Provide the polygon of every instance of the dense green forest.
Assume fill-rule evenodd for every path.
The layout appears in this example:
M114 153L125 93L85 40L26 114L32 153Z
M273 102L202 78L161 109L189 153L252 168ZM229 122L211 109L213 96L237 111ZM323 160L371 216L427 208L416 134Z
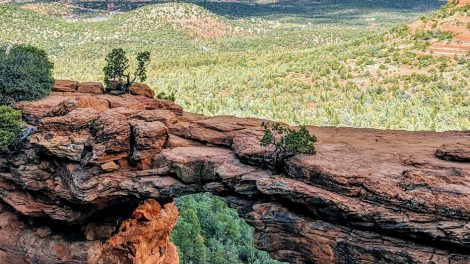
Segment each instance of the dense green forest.
M272 260L266 252L256 250L253 245L252 229L241 219L237 215L236 211L227 207L224 200L207 194L197 194L183 197L177 200L177 205L180 212L180 216L177 228L172 232L172 240L178 247L180 251L180 259L182 263L204 263L219 264L234 263L269 264L280 263Z
M114 11L109 11L105 1L76 1L76 5L53 2L0 4L0 42L6 44L21 43L32 44L46 50L55 65L55 77L82 81L101 80L105 54L113 48L124 48L132 53L148 49L152 54L147 83L159 93L175 94L177 102L189 111L210 115L226 114L264 118L295 124L301 124L417 130L470 130L470 92L468 88L470 77L470 64L468 56L456 58L418 55L417 51L425 50L432 39L450 40L452 36L436 31L415 33L403 25L422 17L445 17L458 13L470 16L469 10L448 7L428 16L446 2L436 0L394 1L341 0L337 1L193 1L185 3L119 3ZM172 238L179 249L182 263L274 263L266 253L255 250L252 238L252 229L238 218L235 211L227 207L221 198L214 198L206 193L177 199L181 216Z

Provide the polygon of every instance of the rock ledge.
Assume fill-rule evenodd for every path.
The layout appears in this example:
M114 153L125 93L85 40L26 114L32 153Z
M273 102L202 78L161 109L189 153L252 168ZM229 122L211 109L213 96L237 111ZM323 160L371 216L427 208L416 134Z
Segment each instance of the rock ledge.
M127 94L118 96L100 93L101 86L94 84L80 90L77 82L60 82L61 90L38 102L23 102L18 104L28 125L37 128L17 153L0 157L0 263L178 263L175 246L169 240L169 235L175 224L178 213L172 199L182 195L201 192L210 192L224 197L255 230L256 247L269 252L274 258L292 263L470 263L470 164L467 159L470 132L414 132L365 129L308 127L318 137L317 156L302 155L287 161L284 174L272 176L266 169L265 159L268 152L259 145L262 120L229 116L207 117L186 112L174 102Z

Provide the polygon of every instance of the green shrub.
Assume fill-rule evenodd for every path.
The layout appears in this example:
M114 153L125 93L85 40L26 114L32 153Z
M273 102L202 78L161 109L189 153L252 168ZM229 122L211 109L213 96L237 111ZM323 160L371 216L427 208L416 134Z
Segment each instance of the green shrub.
M0 152L8 150L8 146L13 143L21 129L21 111L16 110L9 106L0 106Z
M150 52L146 51L138 53L136 57L137 65L136 69L134 71L132 75L129 69L129 61L126 55L126 52L122 49L114 49L106 56L106 64L103 69L104 75L104 82L108 88L118 89L122 91L128 91L128 89L134 82L138 81L142 82L146 80L147 76L146 73L146 69L150 61Z
M451 40L454 36L455 35L451 32L447 32L438 30L436 31L418 31L414 36L416 40L425 40L438 39L442 41L445 40Z
M45 51L31 46L16 46L10 49L0 49L0 104L10 104L16 101L28 101L41 99L46 96L52 91L53 79L52 73L53 67L53 63L49 60Z
M283 164L287 159L300 153L309 154L316 154L314 143L315 144L317 140L315 136L310 134L308 130L305 126L301 126L299 130L283 127L277 123L270 125L263 122L262 126L264 129L264 134L260 142L261 146L266 147L273 146L274 150L272 154L271 167L273 174L281 173Z
M164 92L159 92L161 93L157 94L156 98L161 99L169 100L173 102L177 101L176 100L175 94L174 92L167 94Z

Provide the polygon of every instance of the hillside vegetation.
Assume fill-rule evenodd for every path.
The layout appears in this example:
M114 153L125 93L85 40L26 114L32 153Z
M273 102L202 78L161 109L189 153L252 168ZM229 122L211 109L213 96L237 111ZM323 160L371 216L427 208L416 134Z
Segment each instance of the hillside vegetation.
M131 53L147 50L152 54L147 83L159 93L175 94L177 102L189 111L210 115L226 114L264 118L299 124L417 130L470 130L470 61L467 53L450 56L437 56L433 45L452 45L456 42L462 44L459 36L442 28L444 23L459 24L459 28L470 29L468 25L469 9L449 5L431 14L426 13L439 8L446 1L422 0L373 1L359 0L318 1L276 0L240 0L236 1L193 1L189 3L133 3L125 1L117 4L114 11L109 11L105 1L44 2L14 3L0 6L0 43L9 45L15 43L32 44L47 50L55 65L55 77L83 81L102 80L105 54L114 48L124 48ZM220 199L201 194L178 199L178 207L182 213L173 236L184 263L275 263L264 253L253 249L250 229Z
M426 42L416 38L410 31L400 28L391 33L382 33L395 24L382 22L397 15L379 1L374 13L358 4L356 10L363 10L347 23L320 20L313 15L301 20L306 11L289 5L282 9L274 9L273 5L255 5L257 12L248 12L244 3L234 5L207 3L200 4L170 3L144 6L133 11L116 15L103 21L71 21L53 16L42 16L32 11L2 6L0 37L3 41L35 44L49 51L56 66L55 77L82 80L102 80L103 57L111 48L125 46L130 52L146 49L152 51L152 63L149 68L149 84L159 92L175 93L178 102L187 110L209 115L230 114L268 118L298 124L368 127L419 130L461 130L470 128L468 89L463 89L468 82L469 68L467 59L441 58L416 55L415 49L424 47ZM338 13L350 18L354 2L329 10L325 17ZM394 22L408 21L417 13L409 14ZM416 1L417 6L425 4Z

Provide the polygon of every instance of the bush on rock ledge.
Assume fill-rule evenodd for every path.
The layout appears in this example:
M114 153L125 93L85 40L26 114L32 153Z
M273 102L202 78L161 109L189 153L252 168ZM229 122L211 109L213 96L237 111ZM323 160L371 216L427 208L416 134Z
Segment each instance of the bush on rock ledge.
M8 150L8 147L16 138L21 129L21 111L16 110L9 106L0 106L0 152Z
M52 91L53 79L52 73L53 69L53 63L49 60L45 51L31 46L15 46L8 49L0 49L0 105L12 104L17 101L31 101L40 99L45 97Z

